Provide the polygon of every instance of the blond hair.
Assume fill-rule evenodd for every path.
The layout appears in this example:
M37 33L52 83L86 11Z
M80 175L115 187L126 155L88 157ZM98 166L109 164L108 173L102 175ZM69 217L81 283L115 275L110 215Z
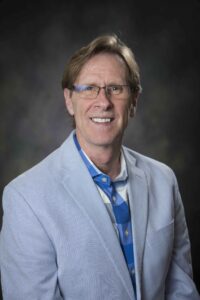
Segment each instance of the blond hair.
M139 72L139 68L134 55L131 49L124 44L115 34L110 35L106 35L100 36L95 39L88 44L77 51L71 58L68 62L65 68L62 80L62 88L65 89L65 88L72 89L73 85L81 70L85 63L92 57L97 54L102 53L107 53L116 54L120 56L123 60L127 68L127 82L134 93L138 93L141 92L140 77Z

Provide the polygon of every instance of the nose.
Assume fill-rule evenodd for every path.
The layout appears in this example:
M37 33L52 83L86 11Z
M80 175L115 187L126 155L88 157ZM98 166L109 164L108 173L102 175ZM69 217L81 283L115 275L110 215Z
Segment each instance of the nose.
M113 105L109 96L106 92L105 88L101 88L99 91L98 95L96 99L97 100L96 103L97 101L96 105L103 108L105 110L106 110L112 107L112 105Z

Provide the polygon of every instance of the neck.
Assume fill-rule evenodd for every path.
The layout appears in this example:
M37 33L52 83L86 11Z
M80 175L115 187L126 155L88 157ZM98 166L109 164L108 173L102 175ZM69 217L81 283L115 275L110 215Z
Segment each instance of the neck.
M85 151L88 156L91 160L97 167L100 170L104 173L111 177L112 180L115 179L120 172L121 168L120 155L120 149L116 150L112 149L97 149L96 152L91 152L89 153Z
M99 170L111 177L112 180L117 177L117 176L120 172L121 168L120 156L121 150L121 145L113 146L115 145L107 146L98 146L90 145L89 147L85 147L87 146L79 142L81 147L86 154Z

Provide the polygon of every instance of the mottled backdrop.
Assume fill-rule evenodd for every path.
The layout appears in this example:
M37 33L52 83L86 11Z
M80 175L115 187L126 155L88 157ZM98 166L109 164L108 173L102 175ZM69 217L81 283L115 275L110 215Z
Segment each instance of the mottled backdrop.
M39 1L6 1L0 1L0 162L1 166L0 183L0 189L13 178L39 161L59 145L67 136L71 129L71 122L66 112L60 83L65 63L71 54L78 48L100 34L115 32L133 49L140 66L143 91L139 103L137 115L128 128L124 143L134 149L166 163L174 169L178 179L183 200L192 244L193 265L196 284L200 287L200 248L199 229L200 221L199 184L199 159L200 91L199 73L200 51L200 0L180 1L98 1Z

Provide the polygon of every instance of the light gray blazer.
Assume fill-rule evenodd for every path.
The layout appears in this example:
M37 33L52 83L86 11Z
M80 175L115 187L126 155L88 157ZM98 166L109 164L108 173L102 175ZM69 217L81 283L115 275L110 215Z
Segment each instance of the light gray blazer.
M101 197L76 148L71 134L61 147L56 150L40 163L14 180L5 188L3 206L4 210L3 225L0 240L0 261L4 300L134 300L135 298L127 267L122 253L116 233ZM192 272L190 256L190 246L182 204L174 174L168 167L154 160L150 159L124 147L125 158L127 163L129 178L128 190L132 220L137 289L137 300L161 300L165 299L176 300L195 300L199 297L192 279Z

